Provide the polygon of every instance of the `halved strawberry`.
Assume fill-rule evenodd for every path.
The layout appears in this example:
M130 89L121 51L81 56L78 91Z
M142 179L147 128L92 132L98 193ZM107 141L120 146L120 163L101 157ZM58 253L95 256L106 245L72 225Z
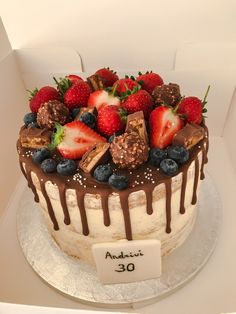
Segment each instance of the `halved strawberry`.
M111 105L120 106L121 101L120 101L119 97L114 96L114 93L112 92L108 92L104 90L97 90L90 94L88 101L88 107L96 107L97 110L99 110L103 107L107 105Z
M103 68L96 71L95 74L99 76L101 79L105 87L111 87L119 78L115 72L108 67L109 68Z
M79 121L74 121L62 126L57 123L56 128L57 130L53 137L52 146L57 148L60 153L64 158L73 159L79 159L95 144L101 142L106 142L106 139L101 136L83 123Z
M184 124L183 120L176 114L172 108L164 106L159 106L151 112L150 118L149 123L150 121L150 146L153 147L162 149L166 147L171 144L174 136L181 128L183 128Z

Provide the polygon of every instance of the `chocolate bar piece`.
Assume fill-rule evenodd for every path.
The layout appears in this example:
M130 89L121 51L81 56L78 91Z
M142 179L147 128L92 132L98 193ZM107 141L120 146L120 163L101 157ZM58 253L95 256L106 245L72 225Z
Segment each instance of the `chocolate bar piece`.
M126 132L134 131L138 133L140 136L145 142L146 143L148 143L148 138L145 121L143 113L143 111L139 111L132 114L128 115L127 119Z
M87 112L89 112L95 115L97 115L97 111L95 107L92 108L88 107L81 107L79 112L75 118L74 120L79 120L82 115L83 114Z
M93 90L94 91L103 89L104 87L103 81L101 79L98 75L94 74L87 78L87 81Z
M46 129L42 129L30 127L26 128L27 127L23 127L20 131L20 142L22 146L22 147L29 148L39 148L46 147L50 144L51 140L51 136L52 132Z
M199 125L195 124L191 124L187 123L184 128L177 132L173 139L173 145L183 146L188 149L192 148L195 145L204 138L205 132L204 128Z
M109 143L97 143L86 153L83 156L79 164L80 168L86 173L89 173L93 171L98 165L103 164L107 162L109 158L109 147L110 147Z

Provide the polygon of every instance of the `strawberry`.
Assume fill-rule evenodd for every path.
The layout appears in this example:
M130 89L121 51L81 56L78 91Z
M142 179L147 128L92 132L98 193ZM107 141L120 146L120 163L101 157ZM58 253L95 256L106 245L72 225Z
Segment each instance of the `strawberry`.
M71 80L70 81L72 84L77 83L77 82L82 80L83 82L83 80L80 76L72 74L68 75L64 78Z
M152 109L153 105L152 99L150 95L147 91L143 90L138 90L136 93L134 89L134 93L128 96L124 102L122 103L122 107L126 109L128 112L129 113L133 113L139 111L143 111L145 118L149 118L148 117Z
M112 105L108 105L100 109L98 113L97 122L97 130L101 133L108 137L113 135L115 132L124 131L126 124L126 112L124 109L117 106Z
M139 75L136 79L136 81L143 87L141 88L145 90L150 94L152 94L153 91L156 86L160 86L164 84L163 80L158 74L154 73L151 71L152 72L147 72L144 74L143 75L140 71L139 74Z
M114 96L114 92L115 90L114 88L112 92L110 92L103 90L97 90L90 94L88 101L88 107L96 107L97 110L99 110L103 107L107 105L111 105L120 106L121 101L120 101L119 97Z
M67 89L64 95L64 102L67 107L71 110L72 110L77 107L86 107L87 105L88 100L91 93L92 92L90 87L88 83L84 81L80 80L71 86Z
M57 147L57 149L64 158L73 159L80 159L83 155L85 153L95 144L100 142L104 142L107 140L101 136L83 123L79 121L75 121L68 123L63 126L57 123L55 124L57 131L53 136L52 147Z
M115 86L116 86L116 93L117 91L118 95L122 95L122 94L127 92L127 90L132 90L135 86L139 86L139 84L133 79L127 77L118 80L112 85Z
M32 92L30 92L30 102L29 104L31 111L37 113L42 104L51 100L58 100L60 99L60 95L58 91L54 88L49 86L45 86L38 90L37 88Z
M174 136L184 125L183 120L176 114L172 108L164 106L159 106L151 112L149 121L150 125L150 145L151 147L163 149L164 148L171 144Z
M119 78L116 73L109 69L109 67L107 68L103 68L96 71L95 74L99 76L101 79L105 87L111 87Z

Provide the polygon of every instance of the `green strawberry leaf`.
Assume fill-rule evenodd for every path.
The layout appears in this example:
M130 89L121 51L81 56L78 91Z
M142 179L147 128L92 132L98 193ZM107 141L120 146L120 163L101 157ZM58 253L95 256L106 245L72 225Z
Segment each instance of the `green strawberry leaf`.
M33 100L32 99L38 92L39 91L38 88L36 88L32 91L28 90L26 91L29 92L30 96L29 94L29 101Z
M53 133L51 142L48 147L48 148L53 150L54 149L61 143L64 137L64 127L57 122L55 122L55 124L56 132Z

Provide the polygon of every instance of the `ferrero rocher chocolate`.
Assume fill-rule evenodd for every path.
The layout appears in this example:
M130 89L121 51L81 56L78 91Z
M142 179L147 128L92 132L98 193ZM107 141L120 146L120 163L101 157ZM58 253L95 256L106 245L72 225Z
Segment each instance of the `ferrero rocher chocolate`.
M113 162L121 168L135 169L142 164L147 161L148 157L148 153L149 149L147 144L144 139L141 138L137 132L127 132L115 138L111 144L110 151L112 156Z
M181 97L179 85L177 84L171 83L167 84L169 85L165 84L161 86L158 86L154 89L152 94L155 105L160 106L158 105L164 104L172 106L176 105L178 101L179 101Z
M69 115L69 109L62 103L56 100L54 100L43 104L40 108L37 115L37 123L38 123L40 127L52 130L54 129L55 122L57 122L63 125L67 122Z

